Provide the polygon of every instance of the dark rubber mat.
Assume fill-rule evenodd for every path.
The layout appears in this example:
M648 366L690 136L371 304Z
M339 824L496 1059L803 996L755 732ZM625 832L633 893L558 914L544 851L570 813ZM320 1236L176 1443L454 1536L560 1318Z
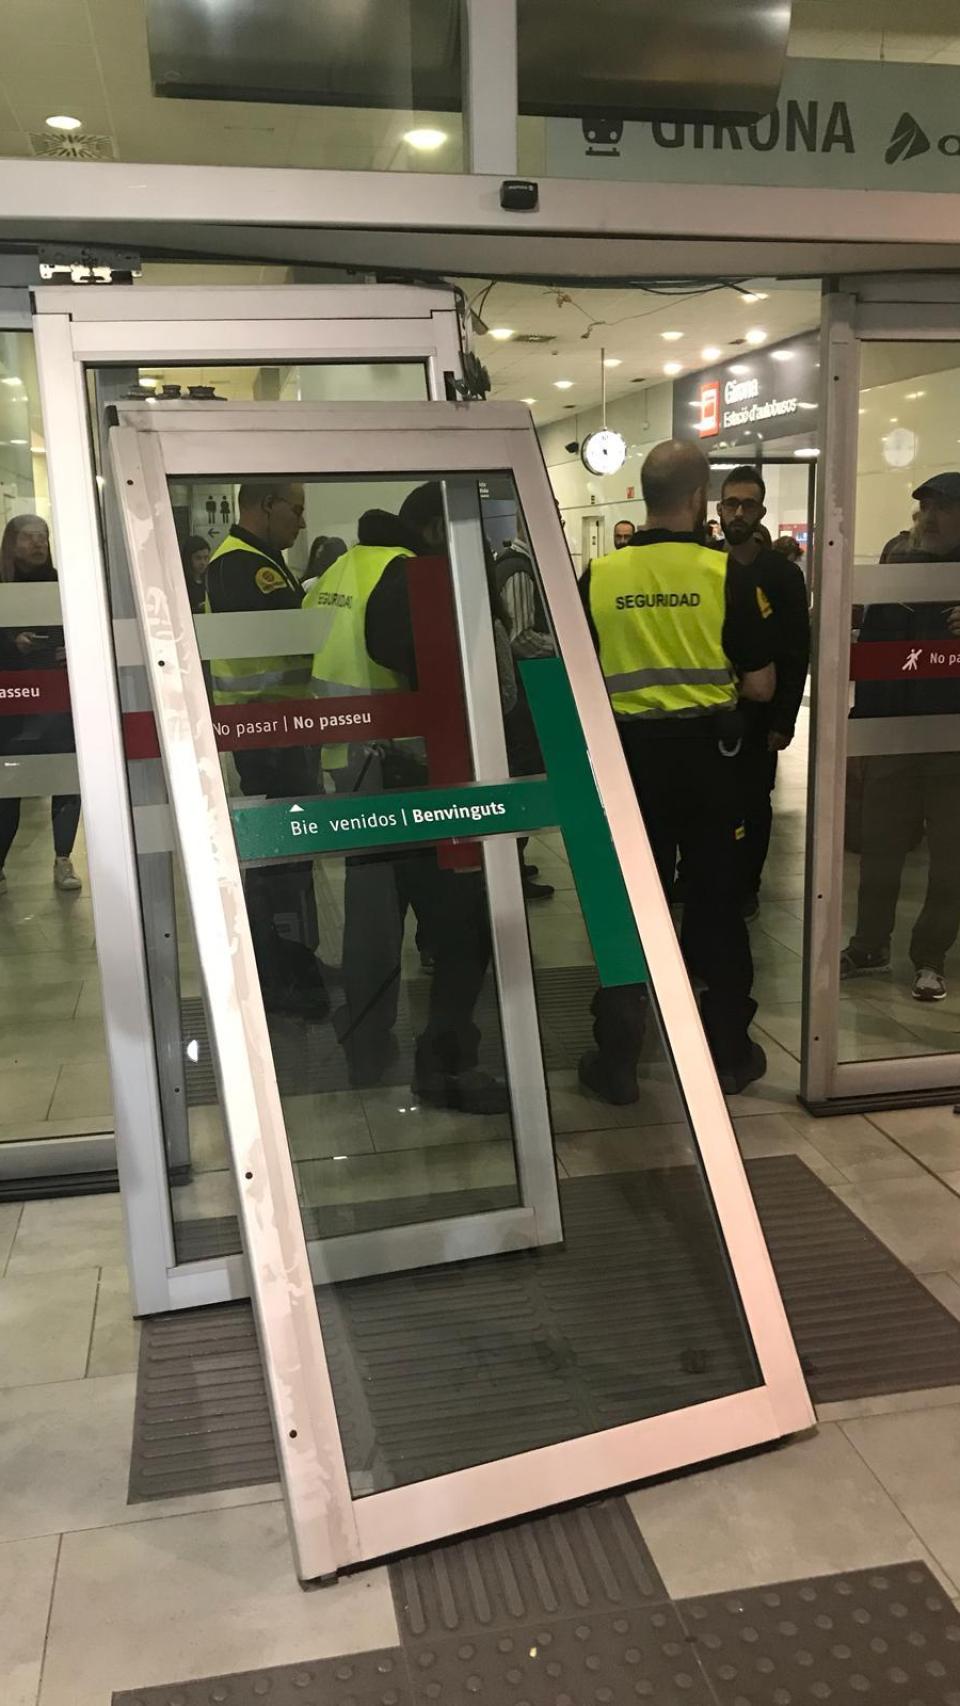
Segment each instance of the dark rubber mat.
M667 1599L666 1591L624 1498L586 1503L422 1550L390 1565L390 1578L400 1634L405 1645L509 1631L538 1620L619 1611Z
M536 986L546 1070L566 1069L592 1041L590 1003L598 982L592 965L538 968ZM268 1024L281 1096L347 1089L349 1085L343 1053L329 1021L314 1025L303 1020L271 1016ZM189 1106L212 1104L218 1099L207 1021L202 1000L193 996L182 1001L183 1068ZM394 1032L398 1046L397 1060L385 1076L384 1083L407 1083L415 1037L426 1021L429 979L418 977L405 982ZM482 1037L480 1063L491 1071L503 1072L499 1010L494 985L488 979L473 1015Z
M302 1205L301 1212L307 1240L371 1230L396 1225L401 1218L405 1225L460 1215L482 1213L517 1206L518 1194L516 1186L503 1185L453 1192L334 1205L326 1209ZM178 1261L187 1262L240 1253L242 1248L238 1219L234 1215L174 1221Z
M795 1156L765 1158L748 1164L748 1172L774 1266L811 1393L817 1403L858 1398L960 1384L960 1324L838 1197Z
M819 1700L845 1706L861 1701L883 1706L960 1706L960 1614L924 1564L911 1563L774 1585L680 1602L677 1608L721 1706L806 1706Z
M716 1257L711 1217L693 1168L674 1168L562 1181L565 1244L561 1248L397 1274L321 1289L318 1296L347 1458L359 1492L400 1485L749 1387L754 1378ZM800 1160L789 1156L755 1160L748 1170L812 1393L820 1401L960 1383L960 1325ZM275 1479L276 1468L249 1307L232 1305L153 1319L144 1323L130 1495L139 1499Z
M413 1699L403 1655L394 1649L246 1672L114 1693L111 1706L261 1706L265 1699L269 1706L412 1706Z

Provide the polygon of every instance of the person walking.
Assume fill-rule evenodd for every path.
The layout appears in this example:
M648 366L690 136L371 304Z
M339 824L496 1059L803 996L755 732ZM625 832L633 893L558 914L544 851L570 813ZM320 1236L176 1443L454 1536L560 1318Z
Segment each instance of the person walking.
M640 474L648 518L630 546L594 561L581 582L581 594L661 882L669 895L678 849L687 888L680 942L689 971L705 983L699 1007L724 1092L735 1093L766 1072L765 1052L748 1034L756 1006L751 994L753 967L743 910L738 838L741 832L735 762L742 726L737 699L770 701L776 681L767 617L752 585L729 578L725 558L704 544L709 464L692 442L667 440L649 452ZM613 1103L637 1101L637 1071L646 1005L644 986L599 990L593 1004L596 1048L581 1058L578 1075L585 1088Z
M47 524L36 514L22 514L8 521L0 541L0 584L57 582ZM73 725L69 711L0 718L0 752L12 757L75 752ZM47 628L0 628L0 669L7 671L66 671L66 657L63 628L58 626ZM57 890L77 894L83 887L71 860L81 815L80 794L56 795L51 799L51 820L54 849L53 882ZM20 825L21 799L0 797L0 894L6 885L5 863Z
M743 915L750 921L757 916L762 875L769 848L773 817L772 796L776 780L778 755L792 743L809 667L810 631L806 586L798 558L792 559L777 543L769 548L761 544L756 532L765 514L766 485L757 467L747 464L731 470L724 479L718 511L728 552L728 574L734 581L745 574L759 589L770 611L769 635L776 672L776 690L769 703L745 700L741 706L744 722L740 768L744 791L744 836L741 846L744 881Z

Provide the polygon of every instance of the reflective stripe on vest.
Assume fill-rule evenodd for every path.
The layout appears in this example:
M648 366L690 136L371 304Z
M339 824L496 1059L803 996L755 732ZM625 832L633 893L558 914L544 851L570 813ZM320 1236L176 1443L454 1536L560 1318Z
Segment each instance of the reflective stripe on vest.
M368 603L389 563L400 557L413 557L413 553L403 547L354 546L332 564L306 594L303 607L326 613L325 635L314 654L309 691L317 697L357 696L376 692L405 690L409 684L404 676L375 662L366 649L365 630ZM323 764L327 770L343 770L349 759L348 744L324 745Z
M215 704L234 704L279 698L303 699L308 691L310 659L306 654L292 654L288 656L270 655L229 659L216 658L211 661L211 684ZM232 551L244 551L256 557L265 565L276 567L275 562L262 550L232 534L227 534L211 554L210 563ZM204 610L206 614L217 614L211 610L208 587L205 597Z
M722 636L726 607L726 559L720 553L680 540L629 546L592 562L589 589L590 610L599 640L600 661L615 716L624 720L698 716L736 702L737 690L731 666L723 650Z

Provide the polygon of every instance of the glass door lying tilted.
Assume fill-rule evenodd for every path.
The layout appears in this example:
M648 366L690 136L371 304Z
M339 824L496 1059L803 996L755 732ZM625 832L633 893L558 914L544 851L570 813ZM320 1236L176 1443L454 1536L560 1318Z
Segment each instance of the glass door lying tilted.
M427 404L286 410L281 406L123 409L111 442L160 746L199 960L199 1019L215 1073L224 1162L220 1188L185 1199L180 1232L196 1259L234 1237L247 1257L301 1575L319 1576L348 1563L806 1427L811 1413L755 1211L632 793L532 426L515 406ZM237 517L192 612L174 521L185 490L216 478ZM637 1069L637 1104L600 1105L587 1132L579 1070L597 1020L620 1027ZM304 542L320 534L338 545L310 565Z

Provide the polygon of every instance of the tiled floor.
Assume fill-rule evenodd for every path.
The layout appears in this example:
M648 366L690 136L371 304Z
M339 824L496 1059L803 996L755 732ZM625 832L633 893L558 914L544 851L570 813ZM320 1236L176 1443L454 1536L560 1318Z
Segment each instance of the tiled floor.
M156 1506L125 1503L138 1329L130 1322L118 1202L99 1197L0 1206L0 1698L5 1706L109 1706L112 1690L395 1645L399 1636L385 1571L379 1567L306 1595L295 1580L278 1486L213 1494ZM674 1596L707 1594L826 1572L925 1559L952 1598L960 1600L960 1389L944 1389L826 1407L816 1436L634 1491L630 1501L667 1587ZM766 898L753 932L768 1076L730 1104L745 1155L797 1153L960 1318L960 1122L949 1107L814 1122L796 1102L802 807L795 765L783 773ZM382 1091L335 1099L336 1150L315 1143L310 1098L293 1111L299 1157L311 1169L356 1166L352 1179L382 1180L386 1160L392 1191L421 1188L425 1176L448 1183L501 1165L506 1135L495 1121L456 1122ZM10 994L24 975L43 1005L22 1020L64 1040L41 1073L32 1057L2 1075L3 1117L46 1121L64 1074L94 1067L70 1027L95 968L90 943L71 945L71 977L63 978L63 951L45 914L29 921L14 910L0 980L0 1025L21 1028L21 1006ZM617 1110L579 1096L571 1069L554 1075L552 1089L561 1168L571 1176L669 1161L688 1141L668 1073L649 1064L640 1105ZM860 984L851 997L850 1032L923 1045L923 1026L949 1026L950 1012L918 1016L899 972L877 991ZM585 940L564 869L549 841L536 850L545 877L565 886L534 914L534 947L544 963L576 964ZM222 1163L215 1109L196 1109L193 1127L197 1212L229 1212L230 1188Z
M113 1114L106 1059L92 909L89 893L82 823L73 858L85 887L80 894L57 892L52 883L53 858L48 801L30 799L23 802L19 831L6 863L7 882L0 900L0 1141L78 1135L112 1130Z

